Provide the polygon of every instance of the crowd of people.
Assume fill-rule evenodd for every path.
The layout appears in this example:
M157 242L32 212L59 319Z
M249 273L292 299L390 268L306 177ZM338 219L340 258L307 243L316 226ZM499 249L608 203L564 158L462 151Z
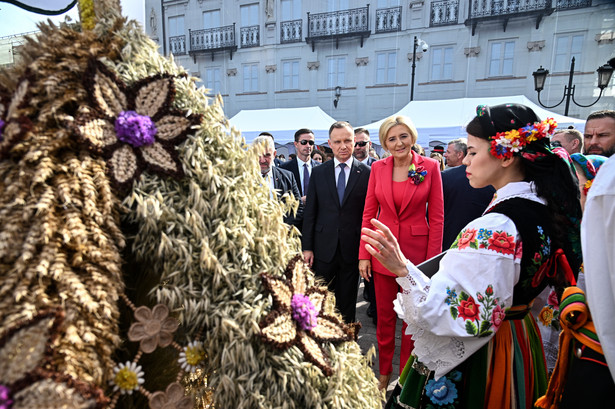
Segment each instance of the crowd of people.
M609 159L615 152L615 110L596 111L587 118L584 133L574 129L559 129L552 119L541 120L529 107L510 104L495 106L478 106L476 116L467 126L467 136L433 148L428 157L417 143L418 133L410 118L399 116L388 117L379 128L379 143L386 153L382 159L375 155L368 130L337 121L330 127L328 144L333 159L315 146L314 133L304 128L295 132L295 155L288 162L276 157L273 136L264 132L253 144L267 146L259 158L261 172L279 198L292 194L300 203L298 211L285 219L300 231L304 260L335 294L336 305L346 322L354 322L360 276L365 284L364 294L370 303L368 313L377 325L380 387L385 389L391 380L397 316L404 319L401 337L400 379L387 407L483 407L487 408L574 407L584 404L599 405L615 390L612 376L615 366L613 321L602 299L614 306L613 197L615 164ZM564 316L560 303L573 298L577 304L586 287L592 314L595 328L563 322L578 319L578 314ZM436 274L422 272L420 264L433 257L440 258ZM599 189L592 184L605 174ZM553 374L547 391L547 375Z

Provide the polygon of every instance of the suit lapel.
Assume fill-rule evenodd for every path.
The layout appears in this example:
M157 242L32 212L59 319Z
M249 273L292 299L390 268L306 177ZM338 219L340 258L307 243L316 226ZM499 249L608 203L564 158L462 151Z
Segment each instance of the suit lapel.
M388 206L393 214L396 214L397 212L394 202L392 189L393 183L392 177L394 164L393 157L390 157L383 160L386 165L382 168L382 172L381 176L377 182L382 184L383 192L385 197L385 201Z
M334 160L330 160L321 166L328 166L325 172L326 176L326 183L334 200L338 207L339 205L339 200L336 187L337 181L335 177L335 164Z
M399 214L402 214L411 201L419 185L414 184L414 182L410 180L406 185L405 193L403 197L402 204ZM422 156L418 154L413 152L413 157L412 161L417 169L423 164L423 160Z

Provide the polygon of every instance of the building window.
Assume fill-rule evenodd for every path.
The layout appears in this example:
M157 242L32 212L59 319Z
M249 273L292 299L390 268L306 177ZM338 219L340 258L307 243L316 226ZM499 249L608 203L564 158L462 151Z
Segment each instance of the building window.
M397 52L384 52L376 54L376 84L387 84L396 83L396 70Z
M328 11L336 11L345 10L349 9L349 0L327 0Z
M431 81L447 80L452 80L453 62L453 47L447 46L442 46L440 47L433 47L431 51L430 50L432 60L431 69Z
M283 63L283 89L287 90L292 89L299 89L299 61L288 61Z
M345 79L346 57L329 57L327 61L327 65L328 69L327 74L328 75L327 84L328 88L333 88L337 86L345 87Z
M489 75L490 77L503 76L513 76L513 67L514 49L515 41L499 41L497 42L491 42L490 47L490 56Z
M570 63L572 58L575 57L575 64L579 66L582 50L584 38L583 34L568 34L566 35L560 35L556 37L554 51L554 72L567 72L570 68Z
M241 26L244 27L258 25L258 3L251 4L240 6L241 18Z
M209 29L221 27L220 9L217 10L212 10L203 12L203 28L205 29Z
M281 21L288 21L293 20L300 19L302 15L301 10L302 7L301 0L281 0Z
M221 72L220 68L206 68L206 81L205 85L207 89L209 89L210 94L218 94L222 92L221 85Z
M173 17L169 17L168 22L168 36L171 37L183 35L185 34L184 23L184 16L175 16Z
M258 92L258 64L244 64L243 67L243 92Z
M184 15L178 16L169 17L168 22L168 31L167 40L169 44L169 49L172 54L177 55L181 55L186 53L185 29L184 28Z

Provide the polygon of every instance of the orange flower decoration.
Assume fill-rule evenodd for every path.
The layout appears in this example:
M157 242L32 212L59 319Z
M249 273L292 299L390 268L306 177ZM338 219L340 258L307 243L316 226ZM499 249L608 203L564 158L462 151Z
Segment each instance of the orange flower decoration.
M200 115L191 115L171 109L175 94L173 76L161 74L145 78L128 87L99 61L91 61L85 76L85 86L91 101L91 106L81 108L81 113L70 126L91 151L103 154L107 161L108 171L112 181L121 190L127 190L145 169L163 175L179 178L183 177L183 170L176 151L176 145L184 141L192 127L200 123Z
M138 322L133 323L130 328L128 334L129 340L135 342L140 341L140 347L143 352L150 353L154 351L158 346L165 347L169 345L173 342L173 333L178 329L178 322L173 318L168 316L169 312L168 307L162 304L158 304L153 309L143 306L136 309L134 315Z
M311 286L308 281L309 269L297 255L290 262L285 272L285 279L273 277L266 273L261 274L263 283L273 296L273 309L260 323L262 340L280 349L286 349L296 344L303 353L305 358L317 366L329 377L333 372L328 358L322 345L329 342L336 344L354 339L358 330L354 326L345 324L334 316L326 314L323 310L328 294L326 288Z

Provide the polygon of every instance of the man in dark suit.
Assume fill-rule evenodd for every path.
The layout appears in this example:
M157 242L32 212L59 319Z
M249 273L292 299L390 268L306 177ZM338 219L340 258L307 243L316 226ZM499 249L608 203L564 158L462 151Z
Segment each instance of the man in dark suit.
M311 159L311 154L314 148L315 138L313 132L305 127L297 131L294 136L294 144L296 152L296 158L293 159L281 164L280 168L287 170L292 172L297 182L302 201L305 204L307 189L313 168L321 164Z
M441 173L443 187L444 209L444 222L443 241L442 250L448 250L462 229L471 221L481 216L493 197L495 191L492 186L476 189L470 186L469 182L466 176L466 166L462 164L445 170Z
M346 323L355 321L357 295L359 282L358 257L362 216L369 178L370 168L356 160L352 155L354 147L354 135L352 127L346 122L335 122L329 130L329 145L334 155L334 160L328 161L321 166L314 168L308 190L304 218L302 242L304 259L313 269L317 276L322 277L336 297L336 304Z
M354 144L354 150L353 155L356 159L365 164L371 167L371 164L377 160L370 156L369 153L372 147L369 131L365 128L357 128L353 130L355 135Z
M271 165L276 153L272 137L265 135L261 135L253 140L253 147L259 149L259 164L264 183L268 185L273 195L275 193L277 198L282 201L286 201L288 195L293 195L299 203L298 209L295 215L290 212L284 215L284 222L294 226L301 230L303 219L303 212L304 208L294 176L291 172Z

